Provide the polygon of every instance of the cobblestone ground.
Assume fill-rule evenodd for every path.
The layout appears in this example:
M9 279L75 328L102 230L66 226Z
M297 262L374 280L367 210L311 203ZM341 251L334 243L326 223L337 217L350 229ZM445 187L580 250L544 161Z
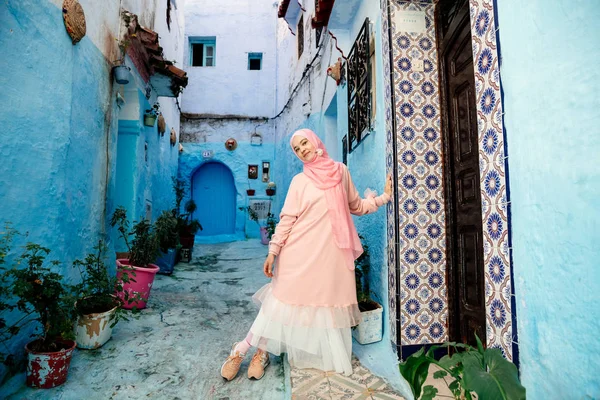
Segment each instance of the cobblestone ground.
M0 389L0 398L19 399L71 399L75 400L102 399L179 399L280 400L289 396L281 357L272 357L267 373L261 381L249 381L245 374L251 357L247 357L237 378L229 383L220 377L220 366L226 357L233 342L244 338L257 311L250 296L268 281L261 272L267 248L255 240L213 245L197 245L191 263L178 263L172 276L157 275L148 306L139 317L128 322L122 321L114 329L112 339L99 350L75 350L67 382L60 387L48 390L36 390L24 386L24 374L16 375Z

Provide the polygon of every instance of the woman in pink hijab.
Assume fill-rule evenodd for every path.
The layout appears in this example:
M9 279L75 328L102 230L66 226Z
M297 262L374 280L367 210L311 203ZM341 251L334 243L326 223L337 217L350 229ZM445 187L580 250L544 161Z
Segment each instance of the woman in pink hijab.
M243 359L251 346L258 348L248 368L248 378L261 379L269 362L268 352L276 355L287 353L290 364L298 368L314 368L326 371L334 371L348 375L352 373L351 357L352 351L351 327L357 325L361 318L357 302L354 268L354 261L363 251L351 214L362 215L374 212L391 198L391 178L387 179L384 195L377 197L373 194L362 200L353 183L347 168L343 163L332 161L322 142L314 132L308 129L302 129L292 134L291 145L294 153L304 164L303 172L296 175L291 182L278 224L269 246L269 254L264 264L264 274L273 279L252 297L261 307L246 339L233 345L230 355L221 368L221 375L229 381L237 375ZM277 268L272 268L277 258Z

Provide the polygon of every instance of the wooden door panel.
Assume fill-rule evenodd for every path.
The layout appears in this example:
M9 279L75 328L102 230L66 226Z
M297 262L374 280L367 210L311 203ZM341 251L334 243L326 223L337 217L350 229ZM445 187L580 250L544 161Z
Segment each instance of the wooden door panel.
M454 121L453 132L454 140L456 141L455 148L457 149L456 154L456 161L461 163L466 161L476 155L474 148L477 144L475 135L477 131L473 131L473 115L471 107L475 106L474 102L471 102L471 98L475 98L469 80L462 80L460 86L456 87L452 93L453 106L451 110L450 119Z
M480 279L479 267L482 261L479 259L477 250L481 243L477 226L462 226L462 231L458 236L458 264L459 280L462 284L460 288L462 306L467 309L474 310L482 306L483 294L481 290L483 285Z
M479 172L479 156L476 113L475 87L468 2L455 0L459 11L448 14L441 13L441 26L448 27L447 32L440 39L440 67L444 119L442 128L446 152L445 174L448 215L448 266L450 309L450 331L451 339L464 341L475 345L475 331L482 338L485 332L484 272L483 259L480 179ZM443 18L452 18L445 22Z
M479 174L477 170L467 169L458 174L457 181L457 194L459 205L462 208L470 206L477 207L477 202L480 198L477 192L479 188Z

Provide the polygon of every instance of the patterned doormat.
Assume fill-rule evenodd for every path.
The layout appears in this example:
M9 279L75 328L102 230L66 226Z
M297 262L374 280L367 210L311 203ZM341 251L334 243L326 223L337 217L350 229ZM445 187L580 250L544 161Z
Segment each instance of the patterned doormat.
M367 369L361 365L358 359L353 358L352 362L353 366L353 374L347 377L343 375L332 372L326 372L314 369L291 369L292 393L292 400L404 400L404 398L390 387L380 378L374 375Z

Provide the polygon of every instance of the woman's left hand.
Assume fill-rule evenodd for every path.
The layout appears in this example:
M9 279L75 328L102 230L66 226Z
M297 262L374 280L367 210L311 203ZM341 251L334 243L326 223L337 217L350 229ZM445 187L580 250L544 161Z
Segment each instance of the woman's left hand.
M385 193L389 196L392 197L392 177L390 173L387 177L384 192Z

